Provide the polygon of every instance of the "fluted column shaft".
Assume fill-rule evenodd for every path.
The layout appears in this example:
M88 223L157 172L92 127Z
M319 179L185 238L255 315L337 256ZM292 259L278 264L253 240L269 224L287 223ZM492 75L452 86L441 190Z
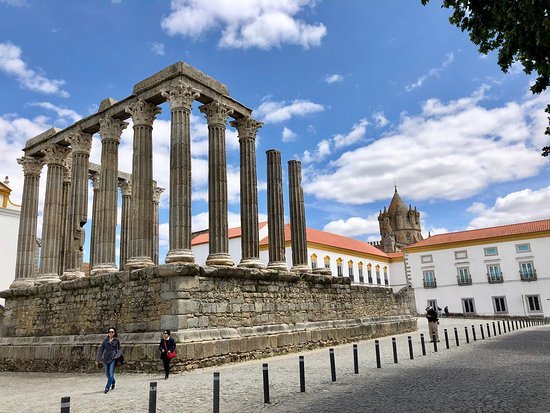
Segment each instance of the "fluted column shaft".
M40 268L36 283L59 282L59 260L63 238L61 232L60 212L62 207L62 199L64 168L64 162L66 157L70 151L69 149L55 144L53 144L44 150L45 158L48 168L47 172L46 191L43 215L42 238L42 245L40 257Z
M269 254L269 262L267 268L287 270L285 248L283 191L282 175L281 156L280 151L274 150L267 150L267 176L268 216L268 232Z
M239 266L248 267L262 267L259 257L258 203L257 181L256 149L255 144L257 131L263 124L254 120L249 117L244 117L230 123L237 128L238 132L240 147L240 201L241 211L240 215L241 223L241 251L242 255Z
M308 264L307 249L307 232L305 212L305 207L302 184L301 171L301 162L296 160L292 160L288 162L289 186L291 240L292 250L292 271L307 271L311 269Z
M99 191L97 212L98 216L94 250L94 263L91 271L92 275L107 272L113 272L118 270L116 263L116 237L118 194L118 151L121 134L128 124L120 120L112 118L102 118L100 121L100 132L102 144Z
M153 255L153 223L154 223L152 174L153 170L152 153L152 127L155 117L161 110L155 105L140 99L126 107L126 111L132 115L134 133L133 148L132 183L131 222L130 234L129 257L126 267L133 269L153 265L152 259Z
M98 211L98 207L100 203L99 198L100 194L99 189L100 176L98 172L94 172L89 174L89 178L91 181L93 190L92 209L91 233L90 236L90 265L92 269L95 264L95 247L96 243L95 241L97 237L98 221L100 219Z
M209 254L206 261L206 265L233 266L233 262L228 252L228 221L227 176L225 134L226 122L228 117L233 111L215 99L211 103L198 107L206 116L208 125L209 137L208 173L209 185Z
M64 173L61 218L61 233L63 238L61 246L59 269L59 274L63 274L65 267L66 257L68 249L70 245L70 234L67 232L71 225L68 225L69 215L71 188L71 177L72 157L68 156Z
M63 276L65 280L83 277L85 275L82 269L83 261L83 252L85 239L84 226L87 221L89 158L92 140L92 135L81 131L76 131L68 137L72 150L71 189L69 216L68 222L70 226L67 232L70 237Z
M122 198L121 213L120 247L119 260L119 269L124 270L128 257L128 253L130 232L130 214L131 192L131 183L125 180L118 182L121 189Z
M27 287L34 285L34 274L37 245L36 241L39 193L39 184L41 171L43 164L41 160L26 156L16 161L23 167L24 179L18 238L15 274L15 278L10 287L11 288Z
M159 210L160 196L165 189L157 186L155 181L153 181L153 212L154 216L153 233L153 256L152 258L155 265L159 265Z
M191 208L191 159L190 114L193 100L199 97L199 93L184 82L180 80L167 91L161 93L169 101L171 108L171 131L170 154L169 242L169 250L166 257L166 262L194 262L195 258L191 248L191 219L192 215Z

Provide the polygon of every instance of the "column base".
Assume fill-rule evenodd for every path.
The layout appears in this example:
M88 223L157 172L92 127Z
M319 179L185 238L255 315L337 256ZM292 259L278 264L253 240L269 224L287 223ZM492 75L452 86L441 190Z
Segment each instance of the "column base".
M54 283L61 282L61 280L58 274L56 273L52 273L50 274L39 274L35 280L35 285L40 285L50 283Z
M83 271L77 270L68 270L63 273L61 277L60 276L61 281L67 281L85 277L86 275Z
M115 272L119 271L115 264L98 264L93 267L90 272L90 275L94 276L95 275L103 273L108 273Z
M153 261L152 261L150 257L131 257L133 258L129 258L127 262L126 261L125 269L131 270L138 269L150 266L155 265Z
M33 278L16 278L10 285L9 289L26 288L33 287L35 284L35 279Z
M286 262L282 261L278 261L280 262L269 262L266 268L269 269L285 271L288 271L288 268Z
M183 262L195 263L195 256L192 250L184 249L174 249L169 251L168 252L165 259L165 263Z
M254 268L264 268L263 264L259 259L255 258L243 258L237 266L239 267Z
M291 269L292 272L310 272L311 274L311 268L306 264L297 264L299 265L294 265Z
M210 266L227 266L231 267L235 265L230 255L226 253L212 253L214 254L209 254L209 255L206 260L205 265Z

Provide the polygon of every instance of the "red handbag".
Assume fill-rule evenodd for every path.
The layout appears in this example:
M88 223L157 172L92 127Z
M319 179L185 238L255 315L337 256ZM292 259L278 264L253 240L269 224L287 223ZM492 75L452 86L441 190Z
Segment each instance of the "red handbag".
M165 339L164 344L164 345L166 349L166 354L168 359L170 360L176 357L177 355L176 350L174 350L171 352L168 351L166 341Z

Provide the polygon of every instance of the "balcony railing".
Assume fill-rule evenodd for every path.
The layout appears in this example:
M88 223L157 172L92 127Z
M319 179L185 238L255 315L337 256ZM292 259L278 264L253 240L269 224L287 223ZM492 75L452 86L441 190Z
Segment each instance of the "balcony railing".
M472 280L470 276L466 277L461 277L457 276L457 279L458 285L462 286L465 285L470 285L472 284Z
M425 288L435 288L437 287L437 283L435 278L432 280L423 280L424 289Z
M497 273L493 273L491 274L487 273L488 281L490 283L503 283L502 271Z
M536 271L534 268L533 270L527 271L521 270L519 271L521 280L524 281L533 281L537 279L537 276Z

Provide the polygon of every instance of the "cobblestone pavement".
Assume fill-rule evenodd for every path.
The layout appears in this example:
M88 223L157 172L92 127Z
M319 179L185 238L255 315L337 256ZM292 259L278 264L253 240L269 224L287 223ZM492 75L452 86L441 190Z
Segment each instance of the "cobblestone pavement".
M491 338L487 337L485 320L442 319L437 354L431 343L426 343L426 357L421 354L420 333L427 334L426 319L419 319L419 331L409 334L413 337L414 360L410 360L406 334L396 336L399 364L394 364L391 337L380 338L382 369L376 369L374 340L358 342L359 374L354 374L352 344L335 347L337 381L332 383L328 348L202 369L172 375L169 380L164 381L160 362L158 375L117 373L117 388L104 396L103 391L105 380L103 374L0 373L0 412L59 412L61 396L71 396L71 412L146 412L148 408L149 381L158 381L158 412L212 412L212 379L214 371L220 371L220 412L227 412L510 412L550 412L550 326L530 327L494 337L491 320ZM262 363L269 363L270 404L263 404ZM298 355L305 356L306 393L300 393ZM443 328L448 328L450 349L446 349ZM471 343L465 344L464 326L468 327ZM455 346L454 327L459 332L460 346ZM477 342L472 340L471 325L476 326ZM485 328L485 340L481 339L479 328L481 322Z

